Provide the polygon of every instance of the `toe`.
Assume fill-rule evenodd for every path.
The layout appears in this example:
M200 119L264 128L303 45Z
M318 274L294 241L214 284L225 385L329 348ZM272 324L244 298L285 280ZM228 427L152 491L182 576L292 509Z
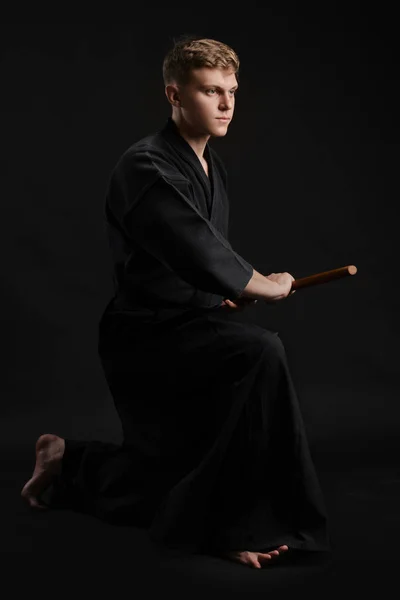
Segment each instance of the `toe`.
M269 553L264 553L262 554L258 554L258 560L261 564L265 564L271 562L272 558L271 554Z
M35 509L46 510L48 509L48 506L42 503L35 497L30 497L28 500L29 505L33 508Z

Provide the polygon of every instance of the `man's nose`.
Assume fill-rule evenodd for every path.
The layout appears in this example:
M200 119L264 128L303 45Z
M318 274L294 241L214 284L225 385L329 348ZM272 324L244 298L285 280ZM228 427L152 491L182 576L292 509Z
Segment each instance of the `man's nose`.
M221 95L220 104L222 106L228 109L232 108L233 104L233 98L228 92L227 94Z

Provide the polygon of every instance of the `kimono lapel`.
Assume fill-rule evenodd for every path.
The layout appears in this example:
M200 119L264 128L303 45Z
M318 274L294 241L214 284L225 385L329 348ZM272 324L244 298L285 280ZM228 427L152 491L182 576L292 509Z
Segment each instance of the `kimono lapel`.
M208 182L210 199L211 199L211 204L209 207L209 219L212 220L212 217L215 211L216 204L215 175L215 169L214 162L210 150L208 142L205 149L205 158L207 162L208 166L208 177L206 176Z
M207 200L208 214L210 221L214 210L215 191L214 180L214 164L207 143L205 150L205 158L208 164L208 178L198 157L192 148L180 134L175 122L169 117L165 126L161 133L173 146L175 150L179 153L180 157L193 168L203 188Z

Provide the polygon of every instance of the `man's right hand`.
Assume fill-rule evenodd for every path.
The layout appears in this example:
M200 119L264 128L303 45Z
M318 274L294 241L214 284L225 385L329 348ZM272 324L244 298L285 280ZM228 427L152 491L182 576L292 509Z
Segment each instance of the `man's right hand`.
M275 302L283 299L296 292L295 290L291 290L292 283L295 279L291 274L287 272L281 273L272 273L264 277L280 286L270 291L272 292L271 297L269 294L269 289L268 292L268 296L263 299L268 303Z
M270 273L269 275L265 276L253 269L253 274L251 278L241 295L247 298L257 299L261 299L268 303L273 303L283 299L295 292L290 289L295 278L288 272L278 273Z

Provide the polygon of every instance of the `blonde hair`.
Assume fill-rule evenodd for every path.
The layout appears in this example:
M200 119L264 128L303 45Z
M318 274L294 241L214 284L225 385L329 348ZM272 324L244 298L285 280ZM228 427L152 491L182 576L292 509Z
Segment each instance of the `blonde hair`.
M216 40L205 38L200 38L186 37L175 42L173 47L166 55L163 62L163 77L165 86L171 83L183 84L189 82L191 70L204 67L213 68L221 68L232 69L235 74L238 75L240 61L235 51L227 45Z

